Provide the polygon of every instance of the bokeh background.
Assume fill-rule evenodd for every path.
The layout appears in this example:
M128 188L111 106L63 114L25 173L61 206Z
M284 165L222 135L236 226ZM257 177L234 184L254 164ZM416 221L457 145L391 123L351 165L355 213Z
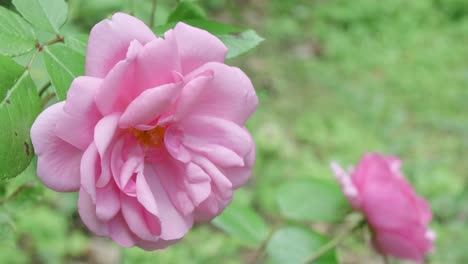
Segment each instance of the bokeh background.
M468 0L394 0L386 1L364 0L206 0L200 2L210 19L255 30L266 40L256 49L227 63L243 69L252 79L260 99L259 109L248 124L257 144L258 155L254 173L248 186L236 192L234 203L252 206L272 227L284 221L279 212L276 195L278 187L292 179L306 177L333 178L328 166L331 160L354 165L365 151L379 151L400 156L404 162L404 172L419 194L428 199L435 215L431 227L437 232L436 251L429 257L428 263L468 263L468 184ZM7 203L0 200L0 263L250 263L258 253L258 248L246 246L234 237L226 234L212 224L200 225L194 228L182 242L162 251L148 252L138 249L122 249L110 240L95 237L86 230L76 213L76 194L58 194L44 188L36 179L33 166L0 191L5 196L14 194L20 186L28 186ZM142 20L150 21L151 0L69 0L69 21L66 26L71 31L87 33L94 24L117 11L131 11ZM356 235L346 241L338 250L340 263L380 263L381 259L367 247L365 236ZM156 23L163 23L177 1L158 0ZM39 59L31 71L40 88L46 75ZM327 233L334 226L311 224ZM1 0L0 4L11 8L10 1ZM304 201L319 199L312 193Z

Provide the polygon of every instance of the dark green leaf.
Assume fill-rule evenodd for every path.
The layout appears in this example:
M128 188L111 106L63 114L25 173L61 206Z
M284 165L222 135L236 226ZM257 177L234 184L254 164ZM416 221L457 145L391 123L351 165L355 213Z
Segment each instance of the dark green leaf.
M267 246L267 252L273 263L282 264L303 264L307 259L310 256L329 241L326 237L311 230L303 227L297 227L292 226L288 227L285 227L276 231L271 238ZM338 263L335 250L330 250L314 262L316 264L331 264Z
M35 28L54 33L58 34L61 26L65 23L67 16L67 5L64 0L13 0L13 3L17 9L23 16L27 20L32 24Z
M230 205L224 212L213 221L214 225L235 237L245 244L249 246L257 246L267 237L268 233L268 228L266 224L260 215L259 215L249 207L243 207L236 205Z
M253 30L247 30L240 33L235 33L223 35L219 35L218 38L227 46L228 50L227 58L233 58L238 56L256 47L259 43L263 41L264 39L257 35L257 33Z
M28 23L17 14L0 6L0 54L8 56L15 56L23 54L28 52L35 48L36 38L34 33L32 29Z
M58 44L46 47L44 50L44 62L51 79L52 83L55 87L57 96L59 100L64 100L71 83L72 83L73 79L84 74L84 67L85 59L84 55L62 44Z
M170 14L167 20L167 23L175 22L192 19L203 19L206 17L206 13L204 11L196 2L190 1L184 1L177 5L176 9Z
M30 139L30 129L32 124L40 111L40 101L34 84L28 72L24 71L22 67L9 58L0 56L0 121L0 129L1 133L0 142L0 179L5 179L17 176L20 173L27 167L34 155L34 153Z
M349 211L349 207L348 203L344 197L340 188L336 183L326 180L315 178L308 178L296 180L286 183L280 187L277 194L277 198L282 214L290 219L302 221L340 221Z

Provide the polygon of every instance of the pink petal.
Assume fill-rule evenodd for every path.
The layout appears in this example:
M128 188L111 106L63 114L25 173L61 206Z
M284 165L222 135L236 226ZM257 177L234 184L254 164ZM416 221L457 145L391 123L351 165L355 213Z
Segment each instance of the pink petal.
M64 140L82 150L85 150L93 140L93 131L96 124L101 117L101 116L94 103L94 95L100 84L100 79L89 77L79 77L74 80L68 93L67 100L63 108L65 113L69 114L69 118L64 119L56 125L56 134Z
M96 186L101 187L105 186L111 178L111 157L112 152L111 143L113 143L115 138L118 131L117 128L118 122L120 115L116 113L116 114L109 115L100 120L97 124L94 131L94 142L101 158L101 174L97 181Z
M209 176L197 165L193 163L189 163L186 168L186 172L188 180L187 186L187 190L194 205L198 206L204 201L208 198L211 193L211 180Z
M224 173L229 180L231 181L233 190L234 189L236 189L246 184L250 177L252 173L252 168L255 162L256 151L255 146L256 145L252 145L252 149L249 152L244 158L244 166L242 167L236 167L226 168L224 169Z
M331 162L330 166L331 166L334 175L340 184L342 189L345 196L353 207L357 209L360 207L359 199L359 195L358 191L354 185L352 181L351 177L339 164L335 162Z
M118 213L120 209L120 205L119 192L117 188L113 182L110 182L108 185L102 188L96 188L96 214L99 219L103 221L108 221L114 217Z
M214 144L222 146L232 150L242 157L246 155L251 150L253 143L252 137L250 135L247 130L237 124L227 120L215 117L207 116L192 116L182 121L180 125L185 134L184 135L184 144L191 145L191 146L195 145Z
M145 209L152 213L152 214L157 216L159 213L157 202L148 183L147 183L145 175L141 171L137 176L136 185L136 189L137 197L138 201L142 204Z
M173 206L180 212L184 215L188 215L192 213L194 209L194 205L188 195L186 188L186 181L182 164L168 160L163 160L163 161L153 165L154 170L159 180L167 194Z
M130 247L135 246L137 240L138 240L130 230L121 213L120 212L117 216L112 219L109 223L109 234L111 238L119 244L124 247Z
M166 191L163 187L159 179L159 177L152 168L150 164L145 164L145 170L144 175L148 184L151 189L154 198L158 205L159 212L157 216L161 222L161 239L168 240L179 239L183 237L193 225L193 219L191 215L184 216L181 212L178 211L172 203Z
M175 101L182 87L182 83L170 83L172 84L167 84L154 88L146 90L130 103L122 115L119 123L121 128L129 128L141 124L147 124L154 120Z
M159 240L155 242L151 241L139 240L136 245L141 248L148 251L151 251L159 249L163 249L179 241L179 239L175 240L167 240L159 239Z
M122 202L122 212L123 216L129 227L132 232L140 238L146 240L157 241L160 233L160 226L159 222L157 218L152 219L153 221L157 221L157 223L153 223L159 226L159 230L151 230L148 225L146 221L145 216L143 213L144 209L138 202L134 197L130 197L123 194L121 198Z
M38 156L37 173L42 182L48 187L54 190L62 192L71 191L78 191L80 184L80 162L83 151L70 144L57 136L55 130L56 125L70 117L63 111L64 102L61 102L51 106L42 112L35 121L31 129L31 138L35 151Z
M197 76L188 82L184 87L177 102L175 117L177 119L181 119L190 113L191 109L195 107L198 101L200 96L208 86L209 81L213 78L213 71L206 71Z
M206 84L207 86L198 96L196 105L194 102L191 113L195 115L203 115L221 118L231 121L239 125L243 125L248 118L253 114L258 104L258 100L254 89L250 80L240 69L215 62L210 62L202 66L190 74L186 79L190 80L204 72L209 71L213 71L213 78Z
M81 218L84 224L92 231L99 236L108 236L108 227L106 223L98 219L96 215L96 207L88 193L81 188L79 192L78 207L78 211Z
M91 31L88 43L86 66L86 75L103 78L107 75L107 74L117 62L124 59L131 41L136 39L143 45L155 39L156 38L152 31L141 21L134 17L121 13L117 13L113 15L112 20L105 20L95 25Z
M232 198L233 188L232 184L226 176L210 161L203 157L199 156L194 156L193 162L201 167L210 177L213 184L216 190L216 194L223 200L229 200Z
M189 152L188 151L182 144L183 136L184 138L183 132L174 126L169 126L166 130L164 138L164 144L166 148L166 149L173 158L180 161L184 163L190 161L191 157Z
M164 39L158 38L144 46L142 50L138 54L136 61L137 77L135 81L136 88L141 92L142 90L160 86L169 83L177 82L179 78L176 73L180 71L180 59L177 48L177 44L174 37L170 34L167 34Z
M410 240L401 235L394 232L385 232L379 231L376 235L373 240L374 245L378 251L385 255L389 255L400 258L404 259L408 259L416 261L421 261L423 257L423 253L419 251L416 245Z
M188 141L190 142L185 142L185 146L198 153L201 154L206 158L217 165L224 167L233 167L237 166L240 167L244 166L244 162L243 158L233 151L225 147L218 145L193 141Z
M111 69L109 73L103 81L99 90L97 91L95 99L97 106L102 115L108 115L114 112L123 112L127 106L137 95L137 88L135 84L136 65L135 61L124 60L119 62Z
M213 35L206 31L193 27L181 22L179 22L173 30L177 40L177 44L182 62L182 73L186 74L208 62L218 62L223 63L228 50L224 44L217 38Z
M101 169L100 164L99 154L96 147L93 142L84 153L82 157L80 166L81 182L81 188L90 196L91 200L95 203L96 199L96 180L98 175L100 175Z

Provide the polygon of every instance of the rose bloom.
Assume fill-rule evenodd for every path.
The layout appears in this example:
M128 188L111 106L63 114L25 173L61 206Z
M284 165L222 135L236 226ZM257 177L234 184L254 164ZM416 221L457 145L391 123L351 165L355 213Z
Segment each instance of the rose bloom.
M50 106L37 118L31 130L31 138L38 157L37 174L47 187L60 192L79 192L78 210L84 224L98 236L108 236L124 247L137 246L147 250L163 248L181 239L196 221L209 221L222 212L232 199L233 191L247 182L255 159L255 145L244 124L256 109L258 102L252 83L240 69L224 64L227 49L220 40L206 31L180 23L164 34L164 38L156 37L144 23L129 15L117 13L111 19L100 22L91 30L87 50L85 75L75 79L68 92L66 101Z
M376 153L370 153L364 155L357 167L348 174L337 163L332 163L332 168L343 189L345 195L354 209L361 211L370 227L372 232L372 242L375 249L383 255L390 255L398 258L419 261L423 260L424 255L432 249L435 234L427 227L432 217L430 209L426 201L415 193L412 187L405 179L401 171L401 162L397 157L387 156Z

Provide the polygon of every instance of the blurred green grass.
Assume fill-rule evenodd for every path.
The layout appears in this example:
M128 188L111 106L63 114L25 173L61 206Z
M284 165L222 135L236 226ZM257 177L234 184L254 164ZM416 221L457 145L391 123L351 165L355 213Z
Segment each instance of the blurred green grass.
M428 199L434 213L433 227L439 236L430 263L468 263L468 253L464 246L468 241L468 192L467 188L468 152L468 2L463 0L399 0L385 1L363 0L301 0L295 1L269 0L199 1L207 10L211 18L238 26L255 28L266 40L257 49L228 63L241 67L252 78L260 99L259 109L248 125L257 143L258 155L253 177L248 186L236 194L235 201L251 205L271 223L281 221L275 197L277 188L280 184L293 178L306 177L332 178L327 164L333 159L346 164L354 164L365 151L380 151L403 158L405 174L420 194ZM138 249L121 249L114 244L91 236L76 217L76 195L54 193L37 185L34 189L17 198L32 201L18 208L12 205L0 213L0 240L0 263L26 263L31 260L40 263L111 263L115 260L124 263L245 263L253 258L255 249L244 248L242 244L210 225L198 226L180 243L166 250L148 253ZM69 0L71 19L69 30L86 33L90 26L114 12L131 10L142 19L148 20L150 1L113 1ZM342 263L374 263L376 257L360 239L350 239L339 251ZM156 23L161 23L174 6L174 1L159 1Z

